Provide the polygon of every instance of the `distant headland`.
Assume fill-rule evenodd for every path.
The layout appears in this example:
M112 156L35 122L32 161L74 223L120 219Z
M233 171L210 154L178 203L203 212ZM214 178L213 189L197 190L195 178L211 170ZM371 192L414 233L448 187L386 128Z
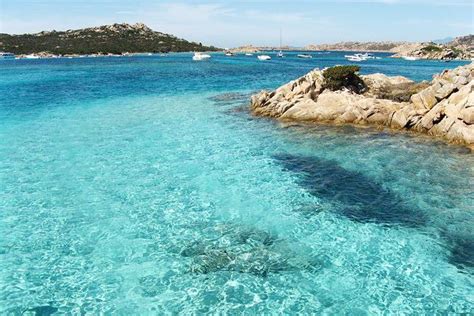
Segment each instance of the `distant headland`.
M229 49L234 53L254 53L263 51L280 50L285 51L290 50L313 51L343 51L366 52L382 52L393 53L392 57L397 58L433 59L446 60L470 60L474 58L474 35L467 35L444 41L422 42L397 42L389 41L367 42L359 42L353 41L328 44L309 45L305 47L296 47L284 46L280 47L274 46L261 46L247 45Z
M39 54L40 56L57 55L114 54L137 53L159 53L176 52L199 51L215 51L220 50L213 46L206 46L202 44L185 40L172 35L160 32L154 31L143 23L129 24L123 23L75 30L59 31L45 31L34 34L11 35L7 34L0 34L0 51L10 52L17 55L26 54Z
M304 48L305 50L324 51L351 51L374 52L388 52L393 53L395 58L408 57L412 57L422 59L450 59L469 60L474 58L474 35L460 36L446 43L425 42L421 43L403 42L343 42L332 44L309 45Z

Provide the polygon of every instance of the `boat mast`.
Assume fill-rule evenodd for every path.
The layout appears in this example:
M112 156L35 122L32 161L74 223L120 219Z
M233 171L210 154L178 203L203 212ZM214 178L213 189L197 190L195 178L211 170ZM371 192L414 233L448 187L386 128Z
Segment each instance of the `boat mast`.
M282 30L280 26L280 53L282 49Z

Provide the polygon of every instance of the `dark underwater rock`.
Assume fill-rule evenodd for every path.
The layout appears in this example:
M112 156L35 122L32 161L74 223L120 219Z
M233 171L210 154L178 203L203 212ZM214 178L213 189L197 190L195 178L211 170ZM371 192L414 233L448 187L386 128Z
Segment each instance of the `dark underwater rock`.
M248 100L254 92L250 93L232 92L227 92L225 93L219 94L209 98L209 100L219 105L227 105L239 103L245 103L247 106Z
M334 211L356 222L381 224L390 226L399 225L411 228L424 228L429 222L425 214L420 210L409 208L399 196L382 186L362 173L345 169L335 161L314 157L286 154L273 156L287 170L298 174L298 183L310 193L324 200L334 204ZM450 253L447 261L464 271L465 267L474 267L474 236L470 227L461 231L450 231L444 227L438 227L442 237ZM311 210L309 206L305 211L307 217ZM471 222L468 213L465 222ZM314 215L319 211L316 207Z
M29 309L26 311L33 312L35 316L48 316L53 314L57 312L58 310L58 308L48 305L44 305L46 306L40 306Z
M395 194L361 173L343 168L335 161L314 157L286 154L273 156L282 165L285 170L298 173L299 177L298 183L311 194L335 204L334 210L345 217L358 222L370 222L387 225L400 225L412 227L423 225L426 221L424 214L416 210L407 208L401 199Z

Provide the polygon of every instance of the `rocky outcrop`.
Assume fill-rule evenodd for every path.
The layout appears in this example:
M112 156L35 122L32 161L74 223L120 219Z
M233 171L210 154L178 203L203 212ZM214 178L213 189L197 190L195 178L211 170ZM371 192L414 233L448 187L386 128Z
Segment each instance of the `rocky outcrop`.
M409 42L342 42L331 44L307 45L304 50L346 51L386 52L390 52L395 54L391 57L397 58L408 57L414 57L422 59L430 59L451 60L455 59L462 60L469 60L474 58L474 35L469 35L458 37L446 44L439 44L428 42L423 43Z
M408 44L404 42L392 42L388 41L386 42L342 42L331 44L327 44L309 45L304 48L306 50L312 50L335 51L353 51L384 52L389 52L393 49L401 45Z
M315 69L306 75L288 83L271 92L263 91L251 97L251 108L254 114L261 116L267 116L286 121L301 121L380 126L401 130L408 130L445 138L452 142L474 146L474 63L438 74L429 85L422 86L403 77L390 77L380 74L361 76L368 88L367 92L363 94L357 94L347 90L335 91L324 89L324 70ZM384 89L394 89L401 86L406 87L412 86L427 87L412 95L408 102L400 102L380 97L379 90Z
M247 46L242 46L235 48L230 49L229 51L233 53L256 53L260 51L261 51L261 49L252 45L245 45Z
M404 43L402 44L397 46L391 49L390 52L402 55L413 51L418 50L425 46L424 44L420 43Z
M429 47L431 46L424 46L418 49L410 50L402 50L391 57L395 58L414 57L421 59L444 60L471 60L474 56L471 51L463 50L451 47L445 47L440 45L439 49L430 51L425 48Z
M451 60L455 59L462 60L469 60L474 58L474 35L467 35L469 36L458 37L446 44L426 43L416 43L403 45L393 48L391 51L395 53L392 57L399 58L408 57L414 57L422 59L428 59Z
M246 46L235 47L237 48L232 48L227 51L238 54L239 53L256 53L266 51L277 51L281 50L282 51L296 50L300 48L298 48L287 46L262 46L244 45Z
M464 36L463 36L455 38L455 39L450 42L449 41L449 45L462 46L472 50L474 47L474 35L472 34Z

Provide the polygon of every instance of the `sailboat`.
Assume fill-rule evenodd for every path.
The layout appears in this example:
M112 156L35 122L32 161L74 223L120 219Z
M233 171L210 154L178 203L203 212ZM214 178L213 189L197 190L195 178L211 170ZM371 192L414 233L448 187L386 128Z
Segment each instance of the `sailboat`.
M277 57L282 58L284 57L284 55L282 51L282 31L280 27L280 50L278 54L277 53Z

